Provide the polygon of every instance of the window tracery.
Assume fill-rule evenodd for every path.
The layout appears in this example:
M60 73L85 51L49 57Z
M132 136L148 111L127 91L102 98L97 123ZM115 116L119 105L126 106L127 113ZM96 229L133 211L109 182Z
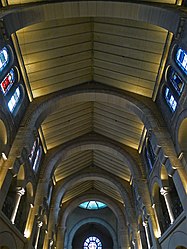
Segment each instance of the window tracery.
M102 249L102 244L100 240L99 238L98 240L98 238L94 236L91 236L87 238L84 243L84 249Z

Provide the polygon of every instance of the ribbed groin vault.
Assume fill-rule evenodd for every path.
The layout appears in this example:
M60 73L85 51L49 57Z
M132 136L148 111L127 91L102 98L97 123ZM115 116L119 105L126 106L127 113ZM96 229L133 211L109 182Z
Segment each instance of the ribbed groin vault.
M187 249L187 242L187 110L187 15L186 0L88 1L1 0L0 15L0 183L0 249Z

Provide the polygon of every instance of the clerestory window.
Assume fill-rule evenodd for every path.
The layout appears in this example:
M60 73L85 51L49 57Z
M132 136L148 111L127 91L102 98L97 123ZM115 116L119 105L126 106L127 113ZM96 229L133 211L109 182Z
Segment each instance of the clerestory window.
M169 87L165 87L164 92L164 97L165 99L167 104L172 112L175 112L178 103L171 90Z
M4 96L5 96L16 81L17 79L17 73L15 69L13 68L10 69L10 70L3 80L2 79L1 86L1 91L2 91Z
M151 173L153 166L156 160L156 156L154 152L153 148L149 139L147 139L147 141L145 149L145 157L147 162L148 172Z
M33 146L32 147L31 152L29 156L29 160L31 164L34 171L37 171L42 157L42 148L39 141L39 138L37 138L34 142Z
M7 48L8 47L3 47L0 51L0 72L2 72L6 66L7 66L10 61L10 57L9 52Z
M168 68L167 75L167 79L169 83L170 83L173 88L173 92L174 91L176 92L178 96L180 96L184 88L184 82L175 70L171 66Z
M95 210L101 209L106 207L108 206L104 203L98 201L92 200L88 201L87 201L80 204L79 207L84 208L82 209Z
M175 59L175 60L177 64L187 76L187 55L186 51L181 48L178 48L176 52Z
M14 92L12 96L8 102L8 107L10 112L13 113L15 110L17 106L20 101L21 97L21 88L18 86Z

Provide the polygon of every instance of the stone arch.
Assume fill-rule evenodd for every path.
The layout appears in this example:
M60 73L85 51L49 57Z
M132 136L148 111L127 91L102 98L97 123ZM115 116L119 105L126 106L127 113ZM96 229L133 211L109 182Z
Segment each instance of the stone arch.
M150 189L151 197L153 197L155 193L157 186L160 188L162 187L162 183L160 177L159 176L155 176L151 179L150 184Z
M138 230L140 243L143 249L147 249L148 248L147 246L147 242L146 237L145 230L143 226L143 222L142 215L141 213L138 218Z
M186 127L187 125L187 116L185 119L184 118L182 122L181 122L178 134L178 142L182 151L186 152L187 150L187 141L186 143L187 137Z
M68 237L67 233L65 236L64 247L65 248L71 248L72 242L75 234L78 229L82 226L87 223L97 223L103 225L109 232L112 238L114 244L113 247L115 249L119 248L117 238L115 232L111 226L105 221L99 218L87 218L76 224L70 232Z
M177 247L181 248L180 247L184 248L182 247L186 248L187 242L187 233L181 231L178 231L174 232L170 238L168 243L168 247L167 247L168 249L173 248L179 248Z
M0 153L5 152L3 153L7 153L7 150L11 140L12 140L12 133L10 127L11 120L10 119L4 112L0 111Z
M165 165L161 165L160 172L160 178L163 186L169 186L168 179L168 173L166 168Z
M3 120L1 118L0 120L0 151L1 153L4 149L4 146L8 145L7 144L8 138L7 129L5 124Z
M136 153L136 151L132 149L131 152L128 148L124 149L125 147L123 144L123 148L120 143L116 143L112 140L102 136L95 133L93 134L89 134L89 139L87 135L88 134L82 136L77 139L75 139L72 141L65 143L57 148L50 152L49 156L45 162L41 170L41 173L42 177L46 178L50 178L51 175L54 171L59 162L66 158L68 156L76 152L87 150L93 150L95 149L104 151L108 152L122 160L123 162L129 166L131 173L135 179L137 177L142 177L143 173L142 173L140 168L137 167L136 163L133 159L132 155L132 152Z
M133 20L146 22L155 25L162 27L167 30L175 34L177 33L177 31L180 19L180 13L173 8L164 6L153 6L146 4L130 3L126 2L122 3L113 1L109 3L104 1L96 2L98 1L90 1L78 4L74 2L66 3L58 3L39 4L30 6L26 6L21 8L15 8L11 11L4 12L1 16L4 20L8 34L14 33L18 30L27 26L37 23L56 19L65 18L88 17L101 17L120 18L124 18ZM109 9L111 11L105 11Z
M94 194L94 201L95 200L103 202L107 204L107 205L112 211L116 217L119 223L120 227L118 228L123 229L126 225L125 224L125 217L126 219L124 212L122 212L121 207L120 208L117 204L107 197L103 195L99 194ZM59 223L60 227L66 227L66 222L69 215L79 204L85 201L87 201L91 199L93 199L93 195L91 194L85 194L87 195L79 196L81 197L74 199L75 200L71 201L71 204L67 205L63 208L63 205L61 211L62 213L62 217L60 221L59 219Z
M176 150L178 154L182 152L183 152L183 148L185 150L186 149L187 151L187 146L185 142L185 137L187 140L187 135L185 130L184 128L186 124L187 126L187 110L185 110L177 117L177 121L175 127L173 128L174 132L174 139L176 147Z
M18 172L17 175L17 180L20 181L25 181L25 169L23 163L22 166L21 164Z
M126 189L129 189L129 185L124 185L120 183L120 179L115 179L109 175L111 174L103 170L95 172L91 173L87 172L79 174L76 173L73 178L72 176L64 182L64 180L60 183L56 185L56 190L53 196L52 202L51 205L51 210L49 220L50 228L52 229L57 221L58 217L59 208L61 201L63 195L70 185L71 187L78 182L85 181L90 179L93 180L95 179L103 181L103 180L112 186L118 189L118 190L122 196L122 198L124 201L126 208L126 212L128 211L128 213L126 213L126 217L131 220L134 216L133 215L133 207L131 206L131 202L127 193ZM48 236L50 236L51 231L49 230Z
M132 95L126 95L124 92L115 90L105 86L104 85L102 90L94 85L94 87L87 87L90 89L84 90L82 86L74 88L74 87L70 90L65 91L49 95L47 98L40 98L32 102L23 121L24 130L23 128L18 131L17 136L11 150L11 154L19 156L19 154L28 141L30 141L31 133L34 127L37 128L43 121L47 116L55 110L59 109L61 105L65 106L73 102L78 103L84 101L95 101L104 102L117 105L123 108L127 108L133 113L138 116L145 126L147 130L152 130L155 134L158 137L162 136L162 140L159 142L166 154L170 159L173 165L180 167L180 163L176 156L176 153L172 145L169 135L166 131L161 128L163 120L159 113L152 113L151 108L155 109L155 104L151 101L145 105L143 97L132 97ZM5 163L9 164L8 159ZM37 112L35 111L37 107ZM19 138L22 137L22 140ZM168 145L171 144L171 147Z
M178 149L178 152L181 153L182 153L182 158L183 156L182 160L184 157L185 162L187 162L187 134L186 130L187 124L187 114L186 112L186 116L182 119L178 125L177 134L176 133L177 137L177 141L176 142L178 146L177 145Z
M160 191L162 187L162 183L157 181L157 183L155 180L155 182L152 189L152 198L154 206L155 212L156 217L154 218L158 219L158 229L159 229L158 233L163 233L165 231L168 224L165 223L165 218L167 218L167 221L169 221L169 217L167 213L167 207L166 207L164 199L160 192ZM167 217L164 217L164 214L168 216Z
M132 212L132 207L130 204L130 197L128 193L129 188L130 188L128 183L122 182L119 178L115 178L110 175L110 173L103 170L96 170L98 171L88 172L84 171L74 174L75 175L67 178L67 179L60 182L56 185L56 190L53 194L52 204L50 204L54 207L58 207L60 204L64 194L68 189L69 187L73 187L75 184L92 179L90 180L96 180L103 181L118 190L118 191L121 195L122 199L127 207L128 210Z
M9 249L15 248L13 249L17 249L17 246L16 241L12 234L7 231L2 231L4 232L0 232L0 249L2 246L8 249L11 248Z
M28 198L30 201L31 204L33 201L34 194L33 187L32 183L30 182L29 181L26 185L27 192L28 194Z

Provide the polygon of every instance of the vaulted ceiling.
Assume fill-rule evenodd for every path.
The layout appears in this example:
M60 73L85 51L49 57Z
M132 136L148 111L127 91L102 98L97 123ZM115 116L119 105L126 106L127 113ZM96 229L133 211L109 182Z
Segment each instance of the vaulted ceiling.
M85 83L93 84L97 82L146 97L152 98L159 83L160 64L163 56L168 34L168 30L146 23L125 19L94 17L86 18L66 18L38 23L27 27L17 32L17 37L31 89L33 99L67 88ZM139 148L144 126L140 119L133 113L129 110L110 104L90 100L86 102L74 103L67 106L63 106L48 116L41 125L41 129L43 134L47 150L53 149L57 146L86 134L95 132L123 145L127 146L135 150ZM54 173L54 178L56 182L60 181L82 170L97 167L102 169L130 183L131 175L129 167L122 160L108 152L95 149L73 153L63 160L57 167ZM76 196L91 190L103 192L116 200L122 202L121 198L116 189L100 181L94 180L90 180L78 184L69 189L64 197L63 202L65 202ZM17 0L13 1L9 1L9 4L17 4ZM166 2L174 5L175 1L167 1ZM158 1L162 3L166 1Z

